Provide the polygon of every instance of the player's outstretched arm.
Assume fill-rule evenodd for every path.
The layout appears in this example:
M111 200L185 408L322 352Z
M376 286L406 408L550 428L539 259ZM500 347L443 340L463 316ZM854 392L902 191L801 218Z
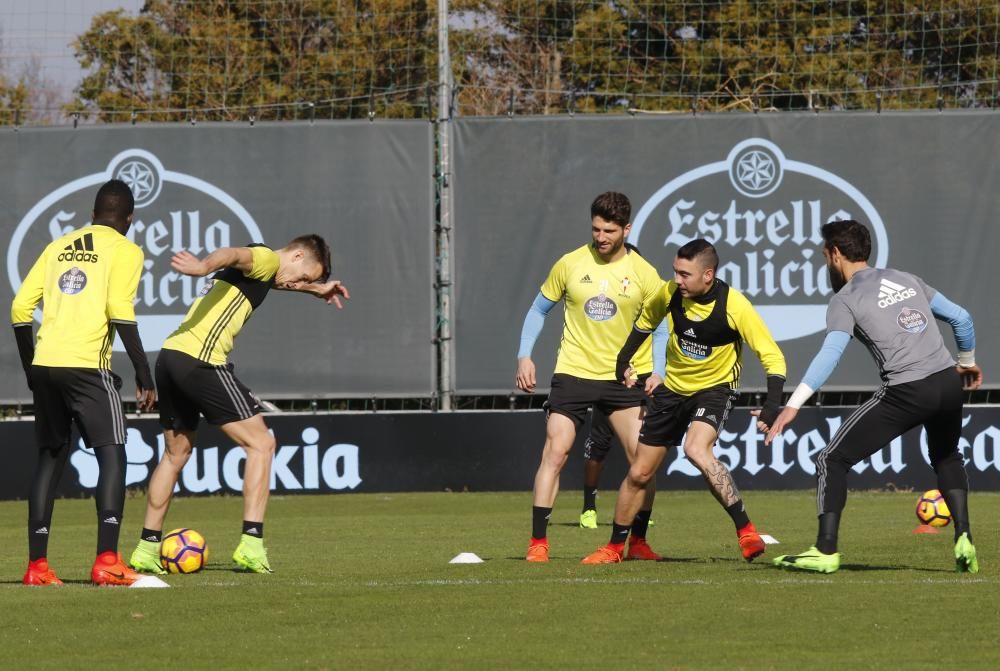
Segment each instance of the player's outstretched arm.
M253 264L253 256L249 247L226 247L215 250L202 259L185 250L175 253L171 260L172 269L185 275L200 277L208 275L218 270L229 267L233 267L244 273L250 272Z
M617 356L616 365L616 373L617 379L621 380L624 385L629 388L633 387L636 381L634 375L634 371L631 365L631 361L637 351L651 334L651 332L641 329L635 324L633 328Z
M307 283L303 282L293 283L281 286L275 284L275 288L279 290L292 291L307 293L322 299L328 304L335 304L338 309L343 309L343 304L341 298L348 300L350 299L350 293L347 287L337 280L331 280L321 283Z

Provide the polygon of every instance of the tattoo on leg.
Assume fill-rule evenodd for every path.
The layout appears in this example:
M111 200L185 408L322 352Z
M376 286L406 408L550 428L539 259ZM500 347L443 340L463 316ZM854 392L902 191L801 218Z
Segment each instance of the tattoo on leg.
M730 473L726 466L717 460L713 460L704 472L704 476L707 483L713 494L723 507L727 507L737 502L740 498L740 494Z

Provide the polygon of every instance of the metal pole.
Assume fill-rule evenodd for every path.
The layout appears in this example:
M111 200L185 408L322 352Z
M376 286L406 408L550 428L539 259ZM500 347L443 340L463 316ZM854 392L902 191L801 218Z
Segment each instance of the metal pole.
M451 92L453 88L448 39L448 19L449 9L448 0L438 0L438 111L436 127L438 151L438 181L439 209L437 247L438 251L437 286L438 308L438 339L439 375L438 386L442 411L452 411L453 395L451 312L451 267L450 240L452 228L452 209L450 193L451 159Z

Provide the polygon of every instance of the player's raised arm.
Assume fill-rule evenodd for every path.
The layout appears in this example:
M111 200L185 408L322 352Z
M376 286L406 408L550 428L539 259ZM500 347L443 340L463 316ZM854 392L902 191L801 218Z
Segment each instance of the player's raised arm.
M949 300L939 292L935 292L929 302L932 312L936 318L950 324L953 332L958 349L958 370L961 376L964 389L971 390L978 389L982 383L982 371L975 363L975 347L976 343L974 325L971 315L961 306Z
M250 247L226 247L215 250L202 259L185 250L175 253L171 260L172 269L185 275L200 277L208 275L223 268L232 267L244 273L249 273L253 266L253 255Z
M303 282L291 283L284 285L276 285L275 288L279 290L300 292L309 294L322 299L328 304L335 304L338 309L343 309L343 304L341 298L348 300L350 299L350 293L347 287L342 284L340 280L329 280L325 282Z

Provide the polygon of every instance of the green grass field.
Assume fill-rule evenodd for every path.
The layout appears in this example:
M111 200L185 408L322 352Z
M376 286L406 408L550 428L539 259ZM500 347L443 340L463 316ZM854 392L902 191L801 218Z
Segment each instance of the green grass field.
M707 492L662 492L658 500L649 540L668 560L593 567L579 565L579 559L607 540L608 525L596 531L576 527L580 493L562 492L553 516L551 564L537 565L522 561L530 529L530 493L463 493L312 496L273 498L266 529L274 575L262 576L233 573L228 559L238 538L242 502L237 498L178 499L173 505L167 527L190 526L206 534L211 552L209 567L197 575L167 577L173 589L141 590L90 587L87 581L94 543L94 510L91 500L57 501L49 558L67 585L61 588L27 588L20 585L26 559L25 502L0 503L0 644L6 669L266 669L417 668L506 669L510 668L755 669L997 669L1000 663L996 639L1000 617L1000 542L994 521L1000 518L1000 494L973 495L972 517L982 570L977 576L954 574L950 528L934 536L913 535L915 493L851 493L840 542L845 566L832 576L790 574L773 568L767 560L748 565L740 559L731 523ZM744 496L758 528L782 541L764 557L802 550L814 541L814 504L811 492L746 492ZM141 525L143 498L128 499L122 553L130 552ZM475 552L488 561L477 565L448 565L448 560L461 551ZM609 520L615 494L606 493L598 500L602 524Z

